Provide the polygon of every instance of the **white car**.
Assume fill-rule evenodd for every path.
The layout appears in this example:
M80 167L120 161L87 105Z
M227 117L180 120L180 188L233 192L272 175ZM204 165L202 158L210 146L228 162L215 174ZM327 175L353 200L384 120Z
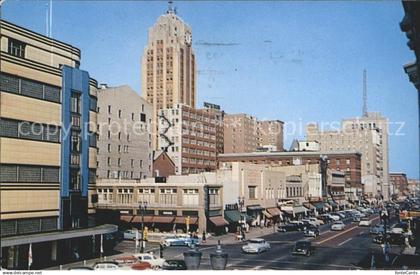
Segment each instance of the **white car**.
M136 257L140 261L146 262L150 264L152 268L162 268L163 264L166 260L163 258L158 258L153 255L149 253L139 253L132 256Z
M136 238L136 233L137 229L129 229L125 231L124 230L123 236L125 240L135 240Z
M198 238L182 237L168 237L170 238L166 238L163 242L163 245L167 247L172 246L186 246L191 247L193 244L197 246L200 245L200 242Z
M334 221L339 221L340 220L340 216L332 214L329 214L329 217Z
M319 226L324 224L324 223L323 221L313 217L312 217L310 218L309 219L310 223L316 226Z
M243 252L248 253L256 253L258 254L265 251L268 251L271 247L269 243L263 239L259 238L255 238L257 239L253 239L249 240L248 244L243 246L242 249Z
M335 230L340 231L344 229L345 228L345 224L341 221L335 221L331 226L331 230Z
M96 270L113 270L120 269L120 266L115 262L98 262L93 265L93 269Z
M372 222L372 221L366 218L362 218L359 223L359 226L367 226L367 227L371 226Z

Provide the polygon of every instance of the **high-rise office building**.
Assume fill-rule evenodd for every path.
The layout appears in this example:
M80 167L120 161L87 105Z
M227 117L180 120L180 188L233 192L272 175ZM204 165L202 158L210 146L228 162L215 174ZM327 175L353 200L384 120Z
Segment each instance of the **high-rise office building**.
M148 42L143 52L141 67L142 95L153 106L152 119L152 148L156 151L159 147L158 142L157 123L159 110L164 109L168 109L177 104L183 104L194 108L196 103L196 76L195 57L192 46L192 33L191 28L178 17L170 5L167 13L160 16L155 24L149 29L148 38Z

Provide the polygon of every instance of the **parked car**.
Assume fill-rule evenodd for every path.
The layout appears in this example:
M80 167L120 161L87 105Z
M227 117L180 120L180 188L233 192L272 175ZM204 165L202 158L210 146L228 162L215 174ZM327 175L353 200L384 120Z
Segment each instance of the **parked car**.
M278 226L278 232L282 232L297 231L301 231L301 226L300 226L297 224L291 223L293 224L289 224L283 225Z
M163 264L165 261L165 259L163 258L158 258L153 255L149 253L140 253L132 255L135 257L140 261L149 263L150 264L152 268L162 268Z
M327 214L322 214L324 215L320 215L319 218L323 221L324 221L325 224L328 223L332 222L334 220Z
M137 262L133 264L129 267L133 270L148 270L152 269L152 267L150 263L146 262Z
M371 226L372 222L370 219L366 218L362 218L359 223L359 226Z
M117 262L109 261L104 261L102 262L98 262L93 265L93 269L96 270L113 270L120 269L120 267L118 263Z
M330 216L333 221L339 221L341 218L339 215L333 214L328 215Z
M347 217L344 213L340 211L341 212L336 212L335 215L337 215L341 218L339 219L343 219L342 220L347 218Z
M345 224L341 221L335 221L331 226L331 230L338 231L340 231L344 229L345 228Z
M113 260L120 265L131 265L139 261L138 260L136 257L132 256L124 256L122 257L118 257Z
M198 238L184 237L169 237L164 240L163 245L167 247L172 246L186 246L190 247L193 245L200 245L200 242Z
M355 216L354 216L352 221L355 222L359 223L361 219L361 216L357 215Z
M136 238L136 233L137 229L129 229L124 231L123 236L125 240L135 240Z
M249 240L248 244L247 244L242 247L242 251L246 253L258 253L258 254L265 251L268 251L271 247L269 243L263 239L259 238L257 238Z
M308 218L309 223L315 226L319 226L325 223L323 221L318 219L314 217L309 217L311 218Z
M311 242L307 241L297 241L292 251L292 255L302 255L309 256L313 254L315 250L315 249L311 244Z
M165 270L187 270L187 268L184 260L166 260L163 264L162 269Z
M318 228L313 226L306 228L304 232L304 235L307 237L315 237L319 236L320 233Z

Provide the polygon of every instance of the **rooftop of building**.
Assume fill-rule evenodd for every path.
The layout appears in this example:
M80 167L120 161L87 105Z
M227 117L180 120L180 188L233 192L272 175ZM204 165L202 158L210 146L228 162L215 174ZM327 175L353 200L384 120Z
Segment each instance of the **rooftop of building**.
M7 30L7 29L19 32L22 35L30 36L33 39L38 40L42 43L51 44L49 45L55 46L59 46L63 47L67 50L74 52L74 54L76 54L80 57L81 52L80 49L74 46L64 42L44 35L28 29L17 25L5 20L0 20L1 27L0 29L2 29Z
M361 155L361 153L355 150L348 150L344 151L283 151L265 152L261 152L239 153L232 153L220 154L219 156L220 158L227 157L255 157L276 156L297 156L306 155L304 156L313 155L318 155L316 156L325 155L345 155L354 154Z

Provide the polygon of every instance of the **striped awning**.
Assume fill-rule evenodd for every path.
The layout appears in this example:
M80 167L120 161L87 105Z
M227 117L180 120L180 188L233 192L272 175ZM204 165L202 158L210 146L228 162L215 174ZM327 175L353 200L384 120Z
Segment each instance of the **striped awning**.
M160 216L154 216L153 219L153 223L173 223L173 222L175 218L174 216L166 216L162 215Z
M133 219L133 215L122 215L120 218L121 221L130 223L132 220Z
M134 217L131 222L134 223L141 223L142 221L142 217L141 215L138 215L134 216ZM154 218L154 216L145 215L144 218L144 222L147 223L152 223Z

